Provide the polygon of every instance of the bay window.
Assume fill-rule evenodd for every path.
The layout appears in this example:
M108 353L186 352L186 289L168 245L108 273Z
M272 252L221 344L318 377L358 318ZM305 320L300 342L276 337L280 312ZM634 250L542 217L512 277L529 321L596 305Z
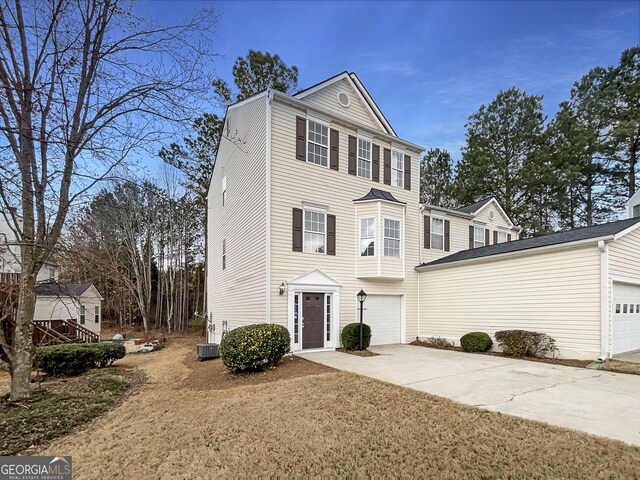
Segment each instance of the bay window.
M400 258L400 220L384 219L384 257L391 257Z

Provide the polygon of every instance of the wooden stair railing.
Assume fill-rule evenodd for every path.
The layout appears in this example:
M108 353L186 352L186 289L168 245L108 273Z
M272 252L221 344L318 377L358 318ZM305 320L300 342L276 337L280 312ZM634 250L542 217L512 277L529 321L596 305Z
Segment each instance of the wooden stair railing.
M99 342L99 335L92 331L78 324L75 320L69 319L67 321L69 325L73 327L78 338L80 340L84 343L92 343Z
M99 341L99 335L77 324L74 320L35 320L33 323L33 342L35 346L40 346L71 343L94 343ZM7 319L9 328L8 337L12 337L15 330L15 322L11 319Z

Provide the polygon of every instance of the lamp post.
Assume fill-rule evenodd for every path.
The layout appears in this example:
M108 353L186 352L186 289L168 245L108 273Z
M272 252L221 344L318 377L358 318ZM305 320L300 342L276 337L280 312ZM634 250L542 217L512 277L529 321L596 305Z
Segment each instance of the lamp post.
M362 350L363 348L363 304L367 297L367 295L362 289L357 293L357 298L360 304L360 330L359 332L360 336L359 349Z

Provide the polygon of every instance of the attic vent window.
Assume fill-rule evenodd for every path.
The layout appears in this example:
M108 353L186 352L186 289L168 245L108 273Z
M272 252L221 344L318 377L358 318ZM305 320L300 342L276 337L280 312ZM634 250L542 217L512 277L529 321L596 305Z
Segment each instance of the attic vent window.
M345 107L346 108L350 106L350 99L348 95L344 92L340 92L338 95L338 100L341 106Z
M495 218L495 213L492 209L489 213L489 218L490 220L494 220Z

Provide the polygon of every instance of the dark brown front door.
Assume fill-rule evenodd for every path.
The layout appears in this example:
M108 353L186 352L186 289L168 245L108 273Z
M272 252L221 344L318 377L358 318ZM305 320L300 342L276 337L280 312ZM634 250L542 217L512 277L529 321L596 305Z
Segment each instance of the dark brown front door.
M316 348L322 348L324 345L323 337L324 315L324 294L314 293L303 293L303 345L303 349Z

